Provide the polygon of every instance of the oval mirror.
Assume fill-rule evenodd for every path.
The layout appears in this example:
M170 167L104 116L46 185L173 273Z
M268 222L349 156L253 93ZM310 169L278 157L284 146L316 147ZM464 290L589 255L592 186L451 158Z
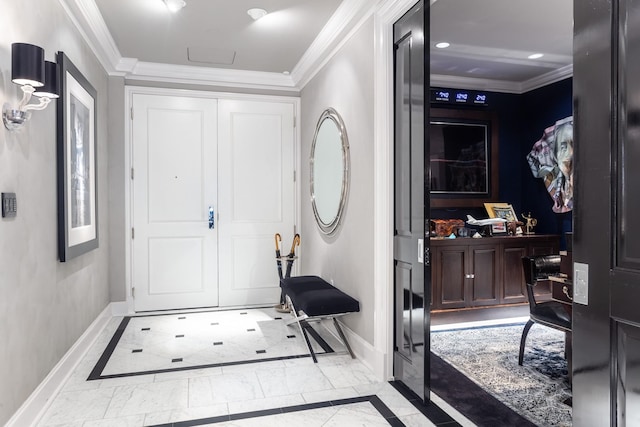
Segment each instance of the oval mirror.
M330 108L323 112L317 124L311 149L310 159L311 183L311 196L313 211L318 225L321 231L326 234L332 234L338 226L345 206L348 188L349 172L349 145L345 125L339 114L334 109Z

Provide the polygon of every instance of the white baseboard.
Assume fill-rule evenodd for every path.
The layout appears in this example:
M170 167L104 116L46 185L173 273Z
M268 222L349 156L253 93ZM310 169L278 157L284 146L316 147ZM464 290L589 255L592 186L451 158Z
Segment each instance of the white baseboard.
M40 419L51 402L52 397L56 396L60 389L64 384L70 375L111 319L113 309L113 302L105 308L73 345L28 398L8 421L5 427L17 427L34 426Z
M374 373L379 380L383 381L387 381L390 379L385 367L385 354L381 353L373 346L349 328L342 322L338 320L354 353L358 359Z
M129 308L128 304L125 300L121 302L113 302L110 304L111 308L111 312L112 316L116 317L121 316L126 316L134 314L129 310Z

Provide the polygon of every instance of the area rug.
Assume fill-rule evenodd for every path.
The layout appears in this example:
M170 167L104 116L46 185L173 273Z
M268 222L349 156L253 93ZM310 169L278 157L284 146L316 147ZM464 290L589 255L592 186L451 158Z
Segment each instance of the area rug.
M287 327L285 321L291 315L278 313L272 308L229 310L178 314L125 316L88 378L90 380L153 374L164 372L206 368L298 358L311 357L304 340L308 339L316 354L332 353L341 344L329 333L320 328L305 327L306 338L296 323Z
M520 339L524 324L512 325L437 331L431 332L431 351L447 363L462 373L492 396L535 425L540 426L571 426L571 407L566 403L571 401L571 390L567 374L567 363L564 357L564 333L538 325L534 325L528 335L523 366L518 366L518 356Z

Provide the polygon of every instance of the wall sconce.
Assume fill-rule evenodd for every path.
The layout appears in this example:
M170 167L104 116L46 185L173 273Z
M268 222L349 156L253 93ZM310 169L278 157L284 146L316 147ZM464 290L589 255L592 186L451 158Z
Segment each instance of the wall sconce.
M24 95L16 108L7 103L3 104L2 116L5 127L11 131L18 129L29 119L31 114L30 110L42 110L50 103L51 99L58 98L57 64L49 61L44 61L44 51L41 47L24 43L12 43L12 81L21 86ZM39 98L39 103L29 105L32 95Z

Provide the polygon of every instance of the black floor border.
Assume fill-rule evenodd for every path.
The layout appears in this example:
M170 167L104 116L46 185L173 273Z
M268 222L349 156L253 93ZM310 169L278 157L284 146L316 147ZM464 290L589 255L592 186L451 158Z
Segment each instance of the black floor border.
M455 427L462 426L459 423L435 403L431 401L426 404L424 402L418 395L402 382L396 380L389 382L397 391L424 415L434 424L437 426Z
M492 324L486 325L470 326L458 328L442 329L431 330L431 333L434 334L445 332L464 331L469 330L486 329L504 327L512 327L517 326L524 327L527 322L526 320L521 322L513 322L501 324Z
M435 354L431 352L431 390L442 399L475 424L479 426L503 426L536 427L535 424L506 405L478 385L454 367Z
M226 422L254 418L318 409L336 406L342 406L357 403L369 402L392 427L404 427L405 425L390 409L377 395L368 395L358 397L304 404L299 405L233 414L171 423L159 424L148 427L187 427Z
M87 379L87 381L106 379L122 378L127 377L175 372L211 368L277 361L297 359L312 357L308 353L302 354L269 358L252 359L201 365L187 366L155 370L132 372L117 374L101 375L116 348L130 321L133 317L134 318L175 315L178 316L193 314L208 313L222 311L234 311L257 310L270 307L255 307L246 309L229 309L182 313L138 315L124 317ZM330 345L308 324L308 331L323 349L324 352L315 353L321 355L335 352Z

